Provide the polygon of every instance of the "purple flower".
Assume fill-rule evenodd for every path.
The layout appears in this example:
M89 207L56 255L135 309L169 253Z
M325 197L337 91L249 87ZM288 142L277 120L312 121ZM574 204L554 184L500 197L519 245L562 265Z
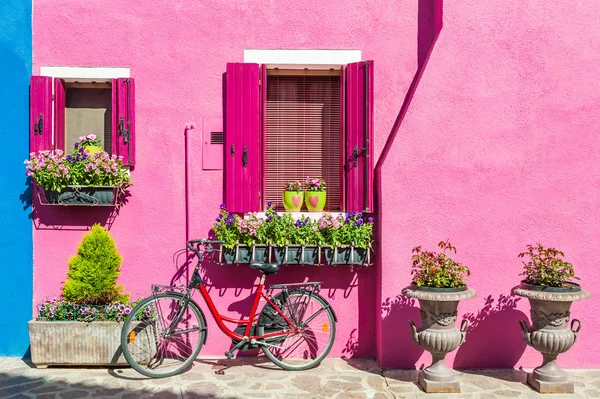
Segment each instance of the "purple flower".
M226 208L225 204L221 204L220 207L221 210L227 209Z
M368 220L369 223L373 223L374 219L373 217L369 217Z
M222 220L223 216L223 215L220 214L215 220L218 222L220 222Z
M364 217L363 216L362 212L360 212L356 215L360 218Z
M267 207L272 207L272 202L270 201L267 202Z
M78 148L79 144L79 142L75 142L74 147L77 148Z
M301 220L297 220L295 223L296 227L301 227L302 225L302 224Z

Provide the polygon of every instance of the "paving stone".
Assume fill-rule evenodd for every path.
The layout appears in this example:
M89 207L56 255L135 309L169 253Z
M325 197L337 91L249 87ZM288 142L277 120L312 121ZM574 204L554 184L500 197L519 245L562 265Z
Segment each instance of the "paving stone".
M20 385L9 387L4 389L0 389L0 397L5 397L18 393L25 392L29 390L43 385L45 383L42 381L35 381L37 382L32 382Z
M519 397L521 394L521 392L512 390L497 390L499 391L494 391L493 394L504 397Z
M62 399L76 399L83 398L89 395L89 392L84 390L70 390L72 391L68 391L59 393L59 397Z

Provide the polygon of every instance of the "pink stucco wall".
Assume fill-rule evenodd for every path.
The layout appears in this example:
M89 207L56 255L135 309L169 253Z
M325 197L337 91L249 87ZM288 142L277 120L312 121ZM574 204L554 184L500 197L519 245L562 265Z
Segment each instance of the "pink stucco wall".
M541 358L521 343L517 320L529 312L527 303L506 297L519 279L520 265L516 255L528 243L540 242L560 247L575 264L585 286L597 297L596 241L600 235L597 187L600 179L597 163L599 114L594 107L599 101L600 31L595 25L600 5L576 1L548 2L484 2L472 0L443 3L443 27L436 42L442 0L303 1L300 7L296 1L147 1L140 5L118 0L66 1L59 7L51 0L35 0L33 12L34 74L43 66L128 66L136 82L137 159L131 196L116 216L97 209L45 208L34 213L34 302L60 292L68 256L72 255L87 226L98 220L109 227L124 258L121 281L134 296L148 294L150 283L169 283L184 259L173 255L185 245L185 122L222 114L222 76L227 62L243 60L243 49L361 49L364 59L375 59L375 146L378 163L379 257L376 267L357 271L344 268L287 267L270 282L302 279L323 281L323 294L330 299L340 320L333 356L377 356L385 367L419 367L430 359L410 342L407 318L419 319L416 306L398 296L410 279L410 248L420 244L433 247L438 240L449 238L459 248L458 258L472 268L470 283L480 295L458 308L475 322L467 342L451 359L455 366L535 366ZM222 198L222 172L201 170L201 131L189 131L189 195L192 217L189 227L193 237L206 236ZM243 267L211 265L205 271L221 312L236 316L245 311L258 274ZM567 367L600 367L600 353L595 349L593 331L600 327L593 300L573 305L573 315L585 320L579 343L560 360ZM211 321L208 344L202 354L222 356L230 342Z

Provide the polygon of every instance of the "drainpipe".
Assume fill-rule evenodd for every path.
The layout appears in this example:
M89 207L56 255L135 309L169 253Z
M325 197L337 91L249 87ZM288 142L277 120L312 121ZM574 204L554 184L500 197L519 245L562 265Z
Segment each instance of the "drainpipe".
M187 122L185 126L184 134L185 138L185 147L184 151L185 153L185 193L185 234L186 243L190 240L191 228L190 223L190 188L191 184L190 179L191 179L190 166L189 153L190 143L190 130L195 129L195 123L191 122ZM189 260L190 255L186 245L186 261Z

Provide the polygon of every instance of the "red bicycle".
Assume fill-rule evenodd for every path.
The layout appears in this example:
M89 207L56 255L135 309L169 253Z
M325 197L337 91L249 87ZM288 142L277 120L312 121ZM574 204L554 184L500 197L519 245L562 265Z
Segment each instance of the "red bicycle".
M173 376L188 368L197 356L207 337L207 326L204 314L192 297L193 289L199 290L219 328L233 340L233 347L224 354L230 359L234 357L236 351L260 348L273 363L286 370L304 370L314 367L324 359L331 349L335 338L336 315L327 301L319 294L320 282L271 285L265 294L263 289L266 275L278 273L279 265L270 263L253 263L249 266L262 272L248 320L239 320L227 317L218 312L200 275L199 270L204 254L220 251L212 246L223 243L219 241L198 239L187 242L188 249L196 254L198 260L187 288L153 285L152 294L134 307L124 322L121 335L121 343L124 357L134 369L144 375L155 378ZM257 310L261 297L267 302L258 315ZM223 323L229 322L239 325L233 331Z

